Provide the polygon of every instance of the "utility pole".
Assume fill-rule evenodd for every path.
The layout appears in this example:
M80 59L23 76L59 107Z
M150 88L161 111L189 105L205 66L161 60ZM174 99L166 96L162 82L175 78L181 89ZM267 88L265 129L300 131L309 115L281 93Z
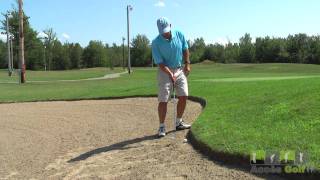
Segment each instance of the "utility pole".
M10 37L10 47L11 61L11 74L14 70L13 55L14 54L13 51L13 41L14 37L12 34Z
M131 67L130 52L130 26L129 15L129 11L131 11L133 9L131 5L127 5L127 34L128 50L128 72L130 75L131 71Z
M154 67L154 63L152 62L154 62L152 57L151 60L151 67L153 68Z
M10 49L11 51L10 44L10 39L9 24L9 13L7 13L6 16L6 26L7 42L8 58L8 75L10 76L12 75L11 66L12 68L11 64L12 60L11 62L11 55L10 51L11 53Z
M46 59L46 45L44 45L44 70L46 71L47 70Z
M124 61L125 57L125 51L124 46L125 38L124 37L122 38L123 44L122 42L123 55L123 59L122 64L124 70L125 67L125 59Z
M23 0L18 0L19 6L19 51L20 69L20 83L24 83L26 82L25 73L26 69L24 55L24 40L23 23L24 19L23 8Z

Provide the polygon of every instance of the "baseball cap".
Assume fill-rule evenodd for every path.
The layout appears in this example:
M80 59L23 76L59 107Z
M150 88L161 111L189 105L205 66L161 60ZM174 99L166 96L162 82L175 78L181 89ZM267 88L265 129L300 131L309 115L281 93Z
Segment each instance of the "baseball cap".
M171 29L169 21L166 17L162 17L157 20L157 24L159 32L159 34L163 34L171 31Z

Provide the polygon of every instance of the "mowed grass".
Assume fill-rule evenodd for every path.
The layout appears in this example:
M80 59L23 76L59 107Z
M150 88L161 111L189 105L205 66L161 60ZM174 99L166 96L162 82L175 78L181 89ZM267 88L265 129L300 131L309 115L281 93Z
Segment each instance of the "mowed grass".
M319 110L320 104L320 78L305 79L270 81L244 82L228 83L198 83L196 89L192 88L194 94L205 94L203 97L209 101L205 111L193 125L192 130L198 140L203 142L216 151L221 151L233 154L248 155L251 151L260 150L272 150L279 151L283 150L308 151L311 161L320 165L320 145L318 140L320 139L320 114Z
M193 71L189 78L190 94L194 96L199 96L207 99L207 107L192 127L192 131L196 139L206 144L211 148L217 151L222 151L234 154L247 155L253 150L297 150L309 151L310 162L318 166L320 165L320 145L318 141L320 137L320 114L319 110L320 104L320 65L274 64L201 64L193 66ZM0 84L0 102L64 99L74 99L141 95L157 94L156 68L136 68L132 75L124 75L117 79L98 80L94 81L42 83L28 83L23 85L13 84ZM263 77L263 80L244 81L244 79ZM208 79L232 79L229 81L212 81ZM285 78L276 80L269 77L283 77ZM298 79L299 76L307 76L303 79ZM294 79L284 79L287 77L294 77ZM232 81L241 77L240 81Z
M320 67L316 65L306 64L220 64L210 63L206 63L198 64L194 70L190 80L209 79L234 78L243 78L273 77L296 76L305 76L320 75Z
M27 81L47 81L66 80L75 80L91 78L101 77L107 74L124 71L122 68L115 68L114 70L110 70L110 68L90 68L86 69L76 70L56 71L34 71L28 70L26 71L26 75ZM0 73L0 82L18 82L18 77L17 72L16 70L12 77L8 77L8 71L1 68Z
M82 99L104 97L110 97L135 95L152 94L156 94L155 70L151 71L138 70L131 75L124 74L120 78L114 79L97 80L87 81L63 82L52 81L50 82L35 82L23 84L0 83L0 102L10 102L31 101L46 100L69 99Z

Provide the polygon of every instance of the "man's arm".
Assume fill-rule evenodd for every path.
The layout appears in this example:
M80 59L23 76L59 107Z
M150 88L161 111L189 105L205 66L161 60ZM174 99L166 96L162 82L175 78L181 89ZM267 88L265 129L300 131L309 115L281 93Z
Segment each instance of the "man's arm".
M176 77L174 75L172 71L171 73L171 71L168 67L163 64L159 64L159 68L163 71L168 74L172 81L175 82L176 81Z
M160 70L164 72L169 75L170 78L174 83L175 79L172 72L171 71L168 67L163 64L163 59L161 55L160 54L159 50L157 46L158 45L153 42L152 43L152 54L153 58L155 61L155 63L159 66Z
M191 68L189 56L190 56L188 48L187 50L186 48L183 52L183 57L185 66L184 67L184 71L187 76L188 76L191 70Z
M190 57L189 50L187 49L185 50L183 50L183 54L184 64L190 64L190 62L189 55Z

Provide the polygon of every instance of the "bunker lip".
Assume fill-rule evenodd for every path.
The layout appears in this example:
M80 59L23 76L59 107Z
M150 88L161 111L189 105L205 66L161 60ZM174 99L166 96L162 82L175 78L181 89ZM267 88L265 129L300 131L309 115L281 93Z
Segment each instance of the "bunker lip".
M155 94L147 94L145 95L138 95L120 96L111 96L101 97L83 98L78 98L58 99L60 98L54 99L46 99L40 100L14 101L8 101L0 102L0 104L5 104L22 103L41 102L47 102L66 101L75 101L94 100L115 100L119 99L138 98L155 98L158 96ZM188 96L188 100L199 103L201 105L202 109L204 109L206 105L206 101L203 99L199 97L195 96Z

